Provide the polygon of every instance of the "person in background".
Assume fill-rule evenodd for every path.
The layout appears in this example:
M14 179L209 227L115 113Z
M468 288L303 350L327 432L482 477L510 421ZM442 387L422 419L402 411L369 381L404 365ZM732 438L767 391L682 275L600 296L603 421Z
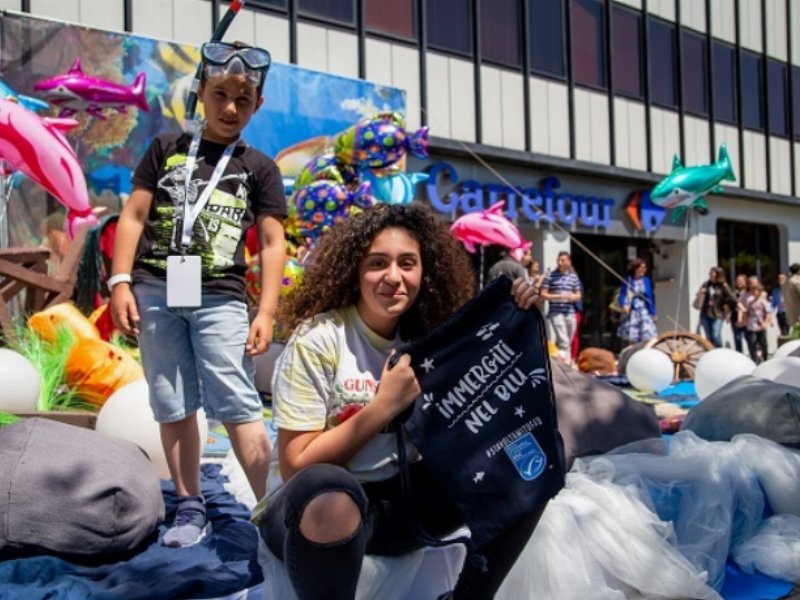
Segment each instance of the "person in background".
M526 270L529 270L533 262L532 252L530 248L526 248L523 252L522 256L520 257L519 261Z
M540 263L537 259L532 259L530 264L528 268L528 275L531 283L536 287L540 287L541 283L544 278L544 274L540 273Z
M618 302L622 309L622 315L618 331L619 337L628 345L649 340L657 335L656 326L656 307L652 281L647 275L647 265L640 257L629 262L627 269L628 275L620 290Z
M493 264L489 270L489 282L504 274L508 276L513 281L520 277L526 278L526 269L521 262L517 260L506 251L503 251L499 260Z
M800 263L792 263L789 268L789 278L783 286L783 298L786 315L787 325L790 330L800 319Z
M238 43L209 42L201 47L202 65L198 97L205 109L206 124L195 134L167 134L155 136L133 175L134 189L120 215L117 227L111 275L107 283L111 291L111 310L115 325L121 332L138 336L151 409L159 427L167 462L178 498L175 520L160 541L168 547L189 547L202 539L208 530L206 506L200 487L201 442L197 426L198 410L205 407L206 417L223 422L237 457L256 497L264 496L271 449L263 418L263 405L254 384L254 356L265 352L272 341L274 317L286 259L283 220L287 210L282 176L274 161L241 140L241 133L263 102L262 93L270 61L268 51ZM261 268L261 296L252 322L248 321L245 284L244 233L256 224Z
M783 336L787 335L789 330L786 314L785 304L783 294L783 287L787 281L787 276L783 273L779 273L777 277L777 284L772 288L771 301L771 305L776 318L780 333Z
M737 301L729 303L728 308L728 319L730 322L734 340L734 344L736 352L743 352L743 346L746 335L746 327L743 321L740 323L738 319L739 309L739 304L743 295L747 292L747 276L740 272L736 277L733 291Z
M767 355L766 329L771 323L772 308L762 285L757 276L750 276L748 280L748 291L743 295L740 303L741 307L739 321L744 322L747 330L747 343L751 359L758 364L764 361Z
M570 254L564 251L558 253L557 268L546 275L541 283L541 297L549 302L548 317L559 352L559 357L566 362L571 362L571 345L576 327L576 316L575 303L581 301L581 281L572 267Z
M708 280L699 288L692 305L700 311L700 323L708 340L716 347L722 347L722 341L721 334L722 326L727 314L727 305L736 304L737 300L735 295L726 281L723 269L716 266L710 269Z

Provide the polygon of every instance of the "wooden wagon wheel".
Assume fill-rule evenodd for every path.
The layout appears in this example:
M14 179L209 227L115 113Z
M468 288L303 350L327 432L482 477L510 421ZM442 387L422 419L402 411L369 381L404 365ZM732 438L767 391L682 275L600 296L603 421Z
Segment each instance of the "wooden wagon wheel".
M673 381L693 380L697 363L702 355L715 347L705 338L696 334L681 330L666 332L650 340L644 347L656 349L665 353L670 358L674 365Z

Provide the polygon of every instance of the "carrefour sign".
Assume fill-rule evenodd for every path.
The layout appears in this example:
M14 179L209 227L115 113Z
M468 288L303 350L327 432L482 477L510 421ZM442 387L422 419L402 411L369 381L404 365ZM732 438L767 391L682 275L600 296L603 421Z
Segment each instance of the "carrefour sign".
M505 215L511 219L523 218L533 223L543 222L548 223L557 222L568 227L575 225L596 228L609 228L611 224L611 212L616 203L614 199L573 193L561 189L561 182L556 176L549 176L542 179L539 187L521 189L494 183L485 184L472 180L459 181L456 169L447 162L438 162L428 169L429 178L426 187L427 196L432 207L442 213L462 212L466 213L483 210L501 200L505 200ZM444 174L454 184L453 190L442 196L439 191L439 177Z

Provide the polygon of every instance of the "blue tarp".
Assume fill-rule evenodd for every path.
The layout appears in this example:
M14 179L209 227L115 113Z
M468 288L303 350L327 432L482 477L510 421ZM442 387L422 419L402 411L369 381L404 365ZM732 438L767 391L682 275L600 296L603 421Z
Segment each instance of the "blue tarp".
M224 490L223 485L227 480L220 472L220 465L203 465L201 481L203 494L207 501L209 518L212 524L212 531L201 543L189 548L167 548L159 545L155 533L147 546L132 558L96 566L81 565L51 556L40 556L0 562L0 599L51 600L120 600L165 600L224 596L258 584L264 579L256 560L258 539L256 530L249 522L249 510ZM172 482L162 481L168 524L173 520L176 505L176 496ZM161 524L159 534L167 527Z

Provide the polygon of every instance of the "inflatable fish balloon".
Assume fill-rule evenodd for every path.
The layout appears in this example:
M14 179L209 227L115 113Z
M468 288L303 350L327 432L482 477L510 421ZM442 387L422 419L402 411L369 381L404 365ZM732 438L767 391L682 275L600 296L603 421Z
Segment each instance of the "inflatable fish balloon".
M404 127L404 121L400 113L384 113L362 121L335 136L333 142L335 155L341 163L352 165L358 168L382 168L393 164L400 160L407 151L420 158L428 158L428 128L424 127L409 136Z
M425 173L412 173L408 174L396 168L391 167L381 171L365 170L362 176L362 180L370 183L372 196L375 201L395 205L404 205L413 202L416 185L427 180L429 176Z
M74 151L61 133L78 125L74 119L58 119L42 118L15 102L0 98L0 163L5 162L5 171L20 171L55 197L67 208L67 234L73 239L78 228L84 224L95 225L99 223L89 203L86 181Z
M514 257L519 260L525 251L531 247L531 242L525 241L518 229L502 212L504 200L493 205L489 209L469 213L458 218L451 227L451 233L455 238L463 243L468 252L474 253L477 245L498 245L509 249Z
M47 110L49 107L48 103L28 96L20 95L4 81L0 79L0 98L19 102L23 106L29 110L36 112Z
M702 214L707 214L708 208L704 196L710 192L722 192L721 181L736 181L725 143L724 143L720 148L717 162L713 164L687 167L683 166L678 155L674 155L672 172L666 177L660 181L650 194L650 200L658 206L673 210L672 217L673 222L677 221L688 208L692 207Z
M114 82L86 75L82 69L80 59L76 58L68 72L36 83L34 89L42 93L49 102L61 108L60 117L69 117L80 111L84 111L93 116L104 119L103 109L114 109L121 113L127 113L127 106L135 106L144 111L150 111L145 92L146 77L144 72L139 73L130 86L124 86Z
M322 179L314 181L297 191L294 196L294 201L300 225L301 234L315 239L328 228L345 219L352 207L363 208L372 204L369 184L365 183L361 185L354 191L349 190L346 186L331 180Z
M294 189L297 190L307 185L313 181L324 179L332 180L338 183L347 184L351 182L356 178L356 174L352 166L340 164L332 150L319 155L310 161L309 161L297 176L294 183Z

